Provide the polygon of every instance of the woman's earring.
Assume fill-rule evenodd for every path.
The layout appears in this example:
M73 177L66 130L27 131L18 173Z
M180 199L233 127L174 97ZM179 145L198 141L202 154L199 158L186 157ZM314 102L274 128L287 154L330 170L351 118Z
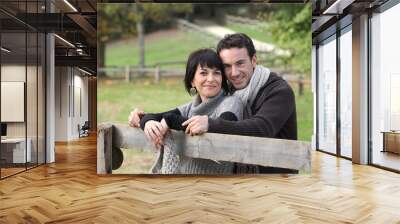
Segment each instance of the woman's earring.
M190 95L192 95L192 96L196 94L197 94L197 89L195 87L191 87L190 90Z

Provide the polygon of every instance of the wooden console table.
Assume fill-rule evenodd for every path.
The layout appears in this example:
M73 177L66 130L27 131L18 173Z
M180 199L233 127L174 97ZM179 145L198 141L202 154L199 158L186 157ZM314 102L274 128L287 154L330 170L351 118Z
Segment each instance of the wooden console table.
M383 133L383 152L390 152L398 154L400 154L400 131L384 131L380 133Z

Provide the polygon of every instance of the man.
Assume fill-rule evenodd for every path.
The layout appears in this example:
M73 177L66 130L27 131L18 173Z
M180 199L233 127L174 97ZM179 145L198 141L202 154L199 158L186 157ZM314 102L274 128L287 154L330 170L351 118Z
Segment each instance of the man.
M201 134L207 132L215 132L228 134L252 136L275 138L297 140L297 128L295 98L293 91L286 81L268 69L257 64L257 57L253 42L247 35L240 33L225 36L217 45L217 52L223 61L227 78L235 91L234 94L240 97L246 105L246 109L244 113L244 119L240 121L228 121L221 119L210 119L206 116L194 116L183 123L183 126L187 125L186 132L190 132L196 134ZM292 170L269 167L261 167L247 166L247 168L238 164L236 171L241 172L245 169L250 172L271 173L296 173ZM129 122L131 126L138 126L139 115L144 112L135 109L129 118Z

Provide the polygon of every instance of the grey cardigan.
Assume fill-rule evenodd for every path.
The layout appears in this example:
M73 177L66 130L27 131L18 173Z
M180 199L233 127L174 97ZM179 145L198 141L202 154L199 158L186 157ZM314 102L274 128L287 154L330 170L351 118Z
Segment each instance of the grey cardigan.
M151 173L160 174L233 174L233 163L224 161L215 161L207 159L191 158L184 156L182 152L183 149L179 149L179 147L174 141L171 134L167 134L165 139L164 146L158 152L157 159L151 170ZM193 101L178 107L179 112L180 111L182 116L189 118L196 115L206 115L211 118L216 118L225 112L232 112L240 121L242 117L244 105L240 98L233 96L225 96L222 91L218 95L203 102L197 94Z

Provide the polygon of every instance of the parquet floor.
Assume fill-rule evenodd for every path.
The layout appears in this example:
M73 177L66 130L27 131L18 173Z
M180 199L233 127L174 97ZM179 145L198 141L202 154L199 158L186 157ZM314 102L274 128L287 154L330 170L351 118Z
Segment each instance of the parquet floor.
M9 176L16 173L21 172L25 170L25 167L20 167L16 168L12 167L11 168L7 167L7 168L2 167L1 170L1 177L4 177Z
M350 161L336 158L316 151L313 155L313 173L309 175L277 175L226 177L169 177L101 176L96 175L96 144L94 136L67 144L56 144L56 163L40 167L0 181L0 223L172 223L374 223L400 223L400 175L368 166L352 165Z

